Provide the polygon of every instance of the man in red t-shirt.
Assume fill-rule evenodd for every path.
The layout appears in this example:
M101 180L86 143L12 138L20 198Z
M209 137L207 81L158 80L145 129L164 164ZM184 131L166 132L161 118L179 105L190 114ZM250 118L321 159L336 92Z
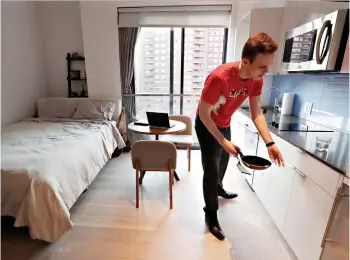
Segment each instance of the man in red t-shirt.
M202 160L202 164L204 172L203 183L203 189L205 204L205 220L211 233L220 240L226 238L220 226L217 218L218 202L218 195L229 200L238 196L237 194L228 192L224 190L222 183L228 163L230 155L237 156L238 147L230 141L231 137L230 123L233 113L239 108L246 98L249 98L249 103L252 119L267 147L269 155L272 161L280 166L284 164L283 159L278 149L274 144L271 136L264 116L261 110L260 97L262 90L263 80L262 78L272 63L274 58L274 54L277 49L277 45L266 33L259 33L249 38L243 47L241 60L236 62L221 65L211 72L207 77L198 106L195 127L201 150Z

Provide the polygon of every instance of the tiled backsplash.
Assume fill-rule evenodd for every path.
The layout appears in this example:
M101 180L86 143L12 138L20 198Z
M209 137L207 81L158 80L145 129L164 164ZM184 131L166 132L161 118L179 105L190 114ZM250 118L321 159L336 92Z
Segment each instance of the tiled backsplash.
M349 133L350 126L349 115L349 74L321 74L317 75L303 74L291 74L287 75L274 75L272 85L280 90L280 97L282 102L284 92L290 92L295 93L295 96L292 115L303 118L344 131ZM313 103L312 111L311 115L303 114L304 102L309 102ZM274 89L270 99L270 106L273 106L277 93Z

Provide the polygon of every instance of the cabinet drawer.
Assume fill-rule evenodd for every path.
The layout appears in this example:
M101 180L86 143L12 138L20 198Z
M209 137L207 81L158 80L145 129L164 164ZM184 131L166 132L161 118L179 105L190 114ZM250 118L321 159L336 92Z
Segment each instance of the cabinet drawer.
M282 231L288 243L291 247L299 260L318 260L321 252L321 244L331 210L334 198L332 197L307 177L297 174L296 173L288 211L286 221Z
M295 170L291 167L287 166L283 169L277 166L272 166L270 172L268 187L267 186L266 204L265 206L270 215L282 233L284 229L285 220L287 216L288 208L290 202L293 185L296 174Z
M277 146L280 150L284 159L294 166L332 196L334 197L341 177L341 175L327 166L312 157L305 152L298 148L292 145L286 141L275 135L273 137Z

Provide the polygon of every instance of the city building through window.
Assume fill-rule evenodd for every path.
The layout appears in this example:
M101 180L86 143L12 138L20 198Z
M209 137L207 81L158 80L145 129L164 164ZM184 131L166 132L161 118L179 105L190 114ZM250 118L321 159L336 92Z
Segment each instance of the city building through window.
M134 67L134 71L136 116L139 118L146 118L146 111L150 111L165 112L170 114L182 114L190 116L194 121L196 109L199 100L199 96L204 85L205 80L208 74L219 65L225 62L226 57L227 29L223 28L174 28L152 27L142 27L138 36L135 50ZM162 96L153 96L149 94L162 94Z

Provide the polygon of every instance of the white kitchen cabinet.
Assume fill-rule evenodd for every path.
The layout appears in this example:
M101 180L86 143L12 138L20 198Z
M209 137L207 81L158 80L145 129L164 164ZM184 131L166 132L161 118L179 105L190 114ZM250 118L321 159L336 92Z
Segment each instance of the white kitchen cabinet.
M313 1L300 1L296 4L298 5L297 8L296 18L297 18L296 26L299 26L305 23L307 23L316 19L319 17L318 4L320 3Z
M289 164L284 167L273 166L270 171L269 183L268 184L266 198L266 204L265 206L270 215L282 233L283 232L288 210L289 205L291 197L293 185L296 173L294 169Z
M334 216L330 220L330 224L325 237L325 241L324 246L320 260L349 260L349 186L345 182L339 192L334 205Z
M269 169L254 172L254 179L252 187L262 203L265 207L266 202L267 192L267 188L269 183L270 169L272 168L267 168ZM258 145L257 157L258 156L269 160L269 156L264 141L260 138Z
M263 171L255 171L254 175L253 188L259 198L273 220L280 230L281 232L284 228L284 225L288 209L289 203L291 196L295 173L294 167L290 165L283 167L279 167L273 164L271 167ZM266 159L270 159L268 153L265 143L263 141L259 142L258 155Z
M315 7L319 8L318 9L319 17L320 17L335 11L338 10L348 9L349 7L349 3L341 2L333 2L325 1L319 1Z
M255 8L250 11L246 16L237 23L237 30L235 52L235 58L236 60L240 59L243 47L248 38L253 35L260 32L264 32L268 34L277 41L280 37L281 24L283 11L283 8L279 7L277 8ZM269 74L274 74L280 68L274 63L270 69Z
M287 161L298 169L319 186L333 197L335 196L337 188L338 188L341 175L337 172L324 164L305 152L279 137L273 134L273 138L283 157ZM295 133L295 135L299 134L301 135L305 135L305 133Z
M250 23L250 27L249 36L253 35L260 32L265 32L276 41L279 42L283 12L283 8L277 7L279 8L263 8L255 9L251 10ZM275 74L279 71L280 65L276 62L274 62L272 66L269 69L269 74ZM282 54L282 48L279 48L276 53L275 57L275 61L277 61Z
M333 204L338 188L343 183L343 176L305 152L291 144L275 134L271 133L272 137L288 165L280 168L274 165L265 171L255 171L253 181L252 187L271 217L298 258L300 260L318 260L321 255L322 249L322 241L331 213ZM334 255L343 255L348 252L348 248L344 247L345 243L338 243L341 247L341 252L334 243L328 241L324 250L322 260L338 259ZM340 215L334 223L332 231L328 232L328 239L344 237L344 233L337 221L342 223L349 220L344 214L340 213ZM268 153L264 143L260 138L257 155L269 159ZM250 122L252 121L246 117Z
M234 113L231 119L231 125L230 123L231 131L231 141L235 144L240 147L243 147L245 140L245 129L242 125L246 123L247 119L248 121L249 119L238 111L235 113Z
M330 215L334 197L331 196L311 180L307 177L298 171L295 176L295 178L284 229L282 232L288 243L291 247L299 260L315 260L319 259L321 251L321 243L326 227L328 219Z
M296 1L297 7L297 17L296 26L299 26L305 23L307 23L325 15L337 10L347 9L349 8L348 3L337 2L323 1L298 1L297 3Z

